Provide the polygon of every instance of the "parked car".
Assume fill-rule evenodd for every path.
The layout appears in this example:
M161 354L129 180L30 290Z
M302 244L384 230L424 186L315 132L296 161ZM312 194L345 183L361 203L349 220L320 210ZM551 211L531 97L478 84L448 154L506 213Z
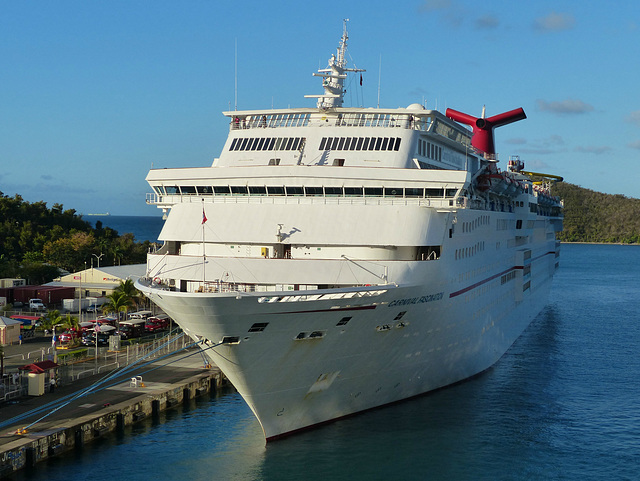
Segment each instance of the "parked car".
M59 335L58 339L61 345L64 345L70 343L75 340L81 338L81 332L74 329L70 329L59 334Z
M145 331L152 333L155 332L162 331L168 329L170 319L168 315L164 314L148 318L145 324Z
M105 316L100 316L102 317L98 317L95 321L97 323L101 326L110 326L115 328L117 319L115 317Z
M46 308L42 300L38 299L30 299L29 302L29 308L32 310L46 310Z
M98 346L108 346L109 342L109 337L116 333L115 327L106 325L102 325L104 326L99 326L98 337ZM82 344L88 346L96 346L95 329L88 329L82 339Z

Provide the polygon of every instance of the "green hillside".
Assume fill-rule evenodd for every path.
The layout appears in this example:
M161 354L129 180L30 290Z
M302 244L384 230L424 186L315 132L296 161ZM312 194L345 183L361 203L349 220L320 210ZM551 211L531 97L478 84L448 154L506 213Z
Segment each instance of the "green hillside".
M630 198L620 195L604 194L565 182L555 184L552 188L552 193L564 200L564 231L558 235L559 240L569 242L626 243L640 243L640 199Z

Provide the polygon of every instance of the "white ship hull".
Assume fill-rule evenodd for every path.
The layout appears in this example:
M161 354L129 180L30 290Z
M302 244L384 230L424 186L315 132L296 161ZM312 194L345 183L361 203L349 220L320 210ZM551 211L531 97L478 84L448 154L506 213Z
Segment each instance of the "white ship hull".
M464 263L426 262L402 263L421 284L376 286L341 290L347 292L372 293L365 297L338 298L339 290L298 292L238 293L187 293L168 291L141 284L139 288L195 339L206 340L205 352L225 374L250 406L262 425L267 440L358 412L402 400L463 380L488 368L498 360L545 305L556 265L557 246L553 239L525 249L518 247L479 256ZM545 233L538 233L537 237L547 238L554 231L547 225ZM250 332L253 326L261 323L266 325L263 331ZM321 294L329 299L305 300ZM295 261L282 259L294 269ZM505 232L504 239L511 238L512 232ZM524 261L524 252L530 252L530 258ZM525 262L530 274L523 275ZM525 281L530 287L522 292Z
M152 170L146 178L154 191L146 200L167 213L161 249L148 255L147 277L138 281L138 288L177 322L191 336L237 388L259 420L268 440L345 416L419 395L473 376L494 365L545 305L560 252L554 236L562 227L562 203L549 193L549 177L523 171L524 163L511 159L508 171L501 172L495 163L493 128L526 118L522 109L480 119L449 109L446 115L418 104L396 109L343 108L345 73L361 71L346 68L345 53L347 37L346 26L337 53L320 72L324 89L316 108L225 112L229 119L229 136L220 155L210 167ZM472 126L473 133L453 119Z

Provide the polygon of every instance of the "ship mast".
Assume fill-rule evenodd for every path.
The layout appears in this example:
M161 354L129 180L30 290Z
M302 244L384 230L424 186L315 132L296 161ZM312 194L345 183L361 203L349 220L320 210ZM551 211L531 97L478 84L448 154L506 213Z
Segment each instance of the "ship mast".
M345 56L348 38L347 25L348 19L343 19L343 33L339 43L336 55L332 55L329 60L327 69L319 69L317 73L313 73L313 76L322 77L323 81L324 94L320 95L305 95L306 98L317 98L317 107L320 109L328 109L342 107L345 90L344 87L344 81L347 77L346 72L364 72L364 69L350 68L346 68L347 63Z

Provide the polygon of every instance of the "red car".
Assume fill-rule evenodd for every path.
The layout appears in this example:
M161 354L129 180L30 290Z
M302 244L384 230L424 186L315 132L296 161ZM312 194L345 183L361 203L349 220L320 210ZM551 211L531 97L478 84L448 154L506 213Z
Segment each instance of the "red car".
M60 344L64 345L69 343L76 339L80 339L81 337L81 332L73 329L71 329L59 334L58 341L59 339Z
M165 330L169 327L169 320L170 322L169 316L165 315L159 315L157 316L148 318L145 325L145 331L152 333Z

